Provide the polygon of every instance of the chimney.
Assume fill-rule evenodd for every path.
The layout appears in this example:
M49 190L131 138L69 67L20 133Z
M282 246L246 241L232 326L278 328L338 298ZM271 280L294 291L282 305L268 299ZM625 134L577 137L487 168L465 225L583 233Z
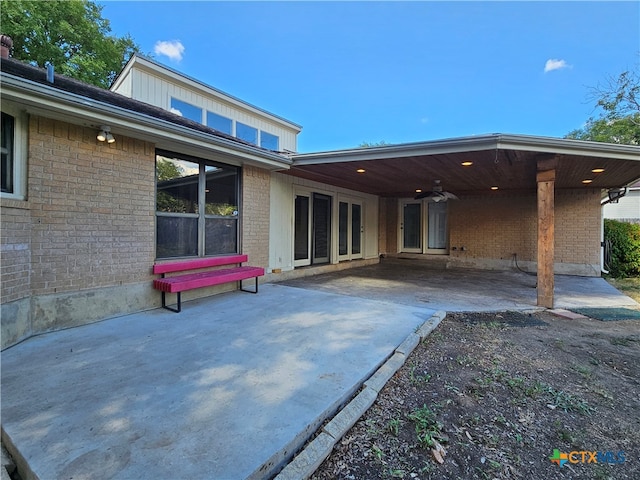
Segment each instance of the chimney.
M1 58L9 58L11 53L11 49L13 45L13 41L12 41L11 37L8 36L3 34L4 35L0 35L1 55L0 53Z

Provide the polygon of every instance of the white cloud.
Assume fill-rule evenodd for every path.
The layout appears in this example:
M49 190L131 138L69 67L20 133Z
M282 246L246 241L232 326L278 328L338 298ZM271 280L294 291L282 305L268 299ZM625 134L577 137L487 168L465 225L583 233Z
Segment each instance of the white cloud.
M544 71L545 73L556 70L567 68L571 67L570 66L565 60L559 59L550 59L546 61Z
M185 48L183 44L178 40L173 40L171 41L157 41L154 47L154 52L158 55L163 55L169 57L170 59L178 62L182 60Z

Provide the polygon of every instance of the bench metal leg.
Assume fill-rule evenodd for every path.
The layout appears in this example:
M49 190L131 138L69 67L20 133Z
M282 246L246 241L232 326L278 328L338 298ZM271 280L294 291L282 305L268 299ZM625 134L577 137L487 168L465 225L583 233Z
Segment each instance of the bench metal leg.
M181 311L181 292L177 292L177 308L173 308L166 305L166 294L163 290L162 295L162 307L168 310L172 311L176 313L180 313Z
M255 277L255 291L247 290L248 289L243 289L242 284L242 280L238 281L240 282L240 290L246 292L256 294L258 293L258 277Z

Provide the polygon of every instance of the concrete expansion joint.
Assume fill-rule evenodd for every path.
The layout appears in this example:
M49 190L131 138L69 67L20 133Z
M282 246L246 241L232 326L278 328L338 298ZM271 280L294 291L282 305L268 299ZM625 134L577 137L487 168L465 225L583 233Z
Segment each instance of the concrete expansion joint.
M374 403L380 391L388 381L404 364L406 359L419 343L425 339L440 323L447 314L443 311L437 311L418 328L416 332L409 335L395 350L393 355L388 358L368 380L364 382L362 390L339 412L324 426L319 434L305 446L302 450L273 480L293 480L308 479L331 453L336 443L343 437Z

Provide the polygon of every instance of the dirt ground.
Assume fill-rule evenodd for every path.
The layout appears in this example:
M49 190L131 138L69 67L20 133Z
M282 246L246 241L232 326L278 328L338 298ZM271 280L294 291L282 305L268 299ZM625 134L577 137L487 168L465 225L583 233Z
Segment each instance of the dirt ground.
M487 314L450 314L414 352L381 392L377 401L336 446L332 454L314 474L313 479L551 479L640 479L640 320L605 322L591 319L569 320L544 312L532 314L505 312Z

